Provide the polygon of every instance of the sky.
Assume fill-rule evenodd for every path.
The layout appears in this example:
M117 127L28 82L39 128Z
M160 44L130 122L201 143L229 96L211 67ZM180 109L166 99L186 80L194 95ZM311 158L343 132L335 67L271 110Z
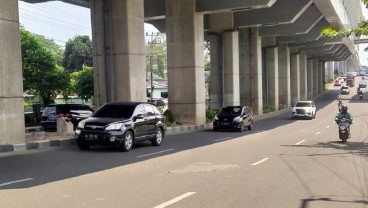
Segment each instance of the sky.
M58 45L64 46L67 41L77 35L89 35L92 39L91 30L90 9L65 3L58 1L53 1L35 4L30 4L19 0L20 23L24 25L27 30L33 33L39 34L54 40ZM358 52L362 65L368 66L368 52L364 52L364 49L368 47L368 44L360 44L358 48ZM156 28L149 24L145 24L145 33L157 32ZM368 10L364 6L362 10L366 20L368 17Z
M24 25L25 29L33 33L39 34L54 40L58 45L64 46L67 41L77 35L87 35L92 38L90 13L90 9L65 3L60 1L53 1L35 4L30 4L19 0L19 9L20 23ZM145 24L145 33L157 32L156 28L149 24Z

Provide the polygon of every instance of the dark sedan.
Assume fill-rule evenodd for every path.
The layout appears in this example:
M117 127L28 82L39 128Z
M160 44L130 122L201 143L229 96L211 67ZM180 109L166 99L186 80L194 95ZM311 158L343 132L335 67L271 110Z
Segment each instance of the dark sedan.
M222 108L215 118L214 122L213 123L213 127L214 131L216 131L220 129L235 129L241 132L246 128L249 130L252 130L253 124L253 114L252 109L246 106L228 106L223 108Z
M165 132L164 117L159 109L155 106L149 103L131 102L113 102L104 105L100 108L89 118L80 122L76 131L76 136L77 144L80 149L87 149L92 145L115 146L121 151L125 152L130 151L135 142L150 140L155 147L161 145Z

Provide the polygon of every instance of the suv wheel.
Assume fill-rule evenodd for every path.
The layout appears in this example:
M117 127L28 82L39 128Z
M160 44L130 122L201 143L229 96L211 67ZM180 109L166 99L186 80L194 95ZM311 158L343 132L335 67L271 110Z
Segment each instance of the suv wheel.
M151 140L153 146L160 146L162 142L163 137L163 133L161 128L159 127L157 130L155 138Z
M120 144L118 146L119 150L123 152L127 152L131 150L133 146L134 138L133 134L131 133L133 132L127 131L125 134L124 139L120 141Z

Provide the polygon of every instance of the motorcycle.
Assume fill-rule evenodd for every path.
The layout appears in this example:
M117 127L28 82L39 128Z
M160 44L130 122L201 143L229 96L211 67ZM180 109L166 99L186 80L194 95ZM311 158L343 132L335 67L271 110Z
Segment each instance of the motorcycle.
M348 119L344 118L340 120L338 124L339 134L339 138L343 141L341 142L346 143L347 140L350 136L350 130L349 132L350 126L350 121Z
M359 93L358 91L359 97L359 99L362 100L363 98L363 92L361 90Z

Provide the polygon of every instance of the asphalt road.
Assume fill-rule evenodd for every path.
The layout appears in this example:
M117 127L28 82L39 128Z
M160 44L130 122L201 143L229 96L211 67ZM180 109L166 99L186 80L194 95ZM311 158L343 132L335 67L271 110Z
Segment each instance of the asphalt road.
M147 143L137 145L131 152L122 153L109 148L95 147L88 151L81 151L75 146L34 151L5 153L0 155L0 207L54 208L77 207L115 207L150 208L177 207L184 208L199 207L222 208L226 207L283 208L325 208L368 207L368 147L367 143L368 133L368 88L363 100L359 100L354 88L350 95L343 95L343 102L349 104L349 111L353 114L352 137L347 144L340 143L334 118L337 112L337 97L339 88L335 87L315 102L318 110L316 120L292 120L289 113L270 119L256 122L252 131L238 132L219 132L207 131L167 136L162 146L154 147Z

